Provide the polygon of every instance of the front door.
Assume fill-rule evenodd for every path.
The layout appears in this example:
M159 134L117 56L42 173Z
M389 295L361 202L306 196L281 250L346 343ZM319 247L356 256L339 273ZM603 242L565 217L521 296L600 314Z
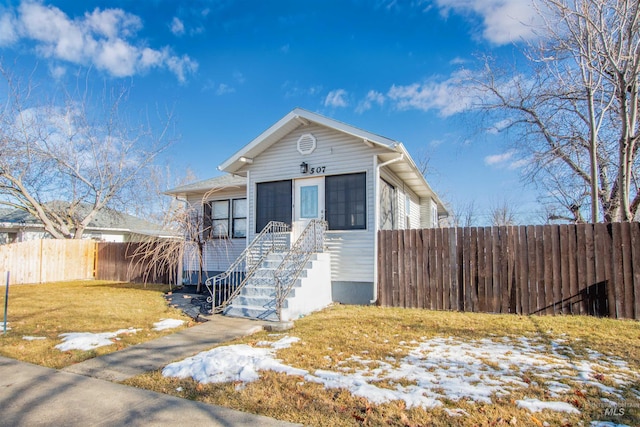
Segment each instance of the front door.
M295 180L294 189L294 201L293 242L297 239L309 222L313 219L323 219L325 206L324 199L325 194L324 189L324 177L308 178Z

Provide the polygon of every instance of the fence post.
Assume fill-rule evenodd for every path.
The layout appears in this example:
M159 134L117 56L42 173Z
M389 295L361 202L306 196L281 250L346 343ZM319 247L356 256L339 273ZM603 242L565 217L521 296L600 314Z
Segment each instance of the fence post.
M5 335L6 335L7 327L7 315L8 305L9 285L10 273L8 270L7 273L6 285L5 294L4 314L3 333Z

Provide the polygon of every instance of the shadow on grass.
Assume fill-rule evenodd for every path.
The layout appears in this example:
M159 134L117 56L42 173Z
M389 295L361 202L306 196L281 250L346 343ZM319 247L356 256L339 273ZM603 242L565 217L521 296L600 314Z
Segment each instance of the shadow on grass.
M161 284L147 284L143 283L121 282L107 282L101 283L88 284L87 287L98 287L120 289L132 289L148 291L161 292L175 291L177 289L175 285Z

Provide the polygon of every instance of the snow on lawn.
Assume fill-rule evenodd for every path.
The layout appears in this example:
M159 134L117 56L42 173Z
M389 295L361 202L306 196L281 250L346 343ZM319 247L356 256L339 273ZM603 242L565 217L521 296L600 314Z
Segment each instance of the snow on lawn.
M184 320L174 319L164 319L160 321L155 323L154 324L153 330L158 331L175 328L181 326L184 322Z
M219 347L165 367L162 374L167 377L192 378L202 383L231 382L250 382L259 379L259 370L270 370L303 377L305 381L322 384L327 388L345 389L376 404L397 400L403 400L408 407L420 407L427 409L442 405L445 399L456 401L462 399L490 403L492 396L507 396L512 391L526 389L530 384L544 387L553 399L557 399L577 388L593 385L616 400L623 398L620 388L640 379L640 374L630 369L622 359L590 351L586 357L577 355L560 340L544 345L527 338L509 339L460 340L455 338L437 338L409 343L400 343L409 350L407 356L399 360L389 357L383 361L367 359L359 355L353 355L344 361L338 362L338 371L318 370L312 373L283 364L275 358L276 349L285 348L300 340L294 337L285 337L275 342L259 342L256 347L237 345ZM516 404L533 412L545 409L576 413L580 413L577 409L562 401L542 401L524 398ZM382 388L375 384L384 380L395 388ZM601 384L605 378L615 387ZM531 377L540 378L540 383L532 382Z
M22 339L25 340L29 341L42 340L46 340L46 337L36 336L23 336Z
M122 334L130 334L135 333L141 329L127 328L129 329L121 329L114 332L96 333L80 332L64 333L59 335L62 337L63 343L56 345L55 348L61 351L78 350L88 351L99 347L111 345L114 343L112 339Z

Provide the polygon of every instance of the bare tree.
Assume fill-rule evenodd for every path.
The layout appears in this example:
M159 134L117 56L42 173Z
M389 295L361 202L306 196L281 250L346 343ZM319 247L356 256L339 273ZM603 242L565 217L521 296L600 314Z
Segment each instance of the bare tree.
M212 188L203 195L199 203L173 199L163 221L163 229L171 231L176 237L172 239L150 236L134 248L131 254L130 270L143 270L143 279L146 283L153 278L168 275L170 281L174 281L183 263L189 266L197 266L197 285L196 292L201 292L204 279L205 247L212 244L223 245L226 241L218 237L214 238L214 234L220 235L220 233L215 233L211 222L211 215L206 211L207 202L219 188Z
M513 207L513 204L506 200L502 200L493 204L490 209L490 218L492 226L512 226L517 224L516 219L516 213Z
M567 204L565 208L592 205L590 219L597 222L600 211L606 221L630 221L638 212L640 201L637 178L640 168L637 156L640 134L638 118L640 77L640 6L636 0L539 0L539 11L547 23L540 30L538 44L529 46L525 53L528 64L526 74L515 68L507 72L498 68L490 58L485 61L484 76L473 80L474 87L479 90L478 107L487 114L487 118L513 134L515 143L529 161L528 180L567 194L577 194L582 200ZM558 179L561 175L572 179Z
M150 176L150 168L158 154L168 146L167 133L171 122L169 114L161 120L160 131L155 133L151 124L131 125L123 111L129 94L126 88L111 91L105 87L99 97L99 103L93 103L88 89L75 96L64 90L61 102L37 96L38 90L30 80L25 83L16 80L9 71L0 65L0 72L4 79L4 90L7 94L0 111L0 203L26 211L43 223L45 231L55 238L82 238L85 229L101 209L108 207L128 211L130 205L140 199L141 182Z
M450 213L449 217L447 218L448 224L446 225L453 227L472 227L478 225L478 210L475 201L472 200L465 203L456 203L447 207Z

